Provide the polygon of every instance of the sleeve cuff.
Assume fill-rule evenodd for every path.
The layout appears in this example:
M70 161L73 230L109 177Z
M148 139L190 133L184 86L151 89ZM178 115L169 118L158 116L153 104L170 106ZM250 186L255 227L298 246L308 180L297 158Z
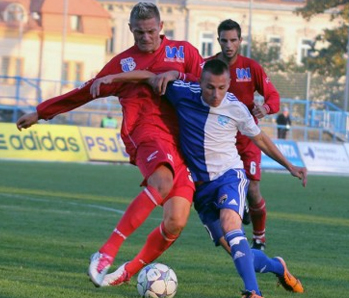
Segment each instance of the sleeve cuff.
M270 108L267 104L263 104L263 106L265 109L268 115L270 112Z

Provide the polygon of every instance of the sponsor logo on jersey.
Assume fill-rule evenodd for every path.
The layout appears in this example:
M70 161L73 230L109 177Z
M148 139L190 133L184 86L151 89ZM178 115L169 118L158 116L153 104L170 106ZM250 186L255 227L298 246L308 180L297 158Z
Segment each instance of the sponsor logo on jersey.
M219 125L224 126L228 124L230 119L229 118L229 117L223 115L219 115L218 117L218 121Z
M177 62L184 63L184 57L185 59L184 50L184 46L179 46L179 48L175 47L166 46L165 49L165 53L166 57L165 57L164 61L169 62Z
M147 161L149 162L154 159L158 157L156 155L158 152L158 150L152 153L147 157Z
M218 200L218 204L224 204L228 197L228 195L226 194L222 195Z
M128 57L128 58L123 59L122 58L120 62L121 66L123 72L127 72L132 71L136 68L136 63L132 57Z
M236 82L250 82L251 80L251 74L249 66L248 68L236 68Z

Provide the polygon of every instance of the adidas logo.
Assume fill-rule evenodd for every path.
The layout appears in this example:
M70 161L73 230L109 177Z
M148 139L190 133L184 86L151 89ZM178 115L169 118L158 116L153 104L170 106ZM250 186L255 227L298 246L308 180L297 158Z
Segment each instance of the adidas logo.
M243 252L239 251L237 251L234 255L233 259L235 260L239 258L246 256L245 255Z
M227 204L229 205L233 205L238 206L238 205L235 199L233 199Z

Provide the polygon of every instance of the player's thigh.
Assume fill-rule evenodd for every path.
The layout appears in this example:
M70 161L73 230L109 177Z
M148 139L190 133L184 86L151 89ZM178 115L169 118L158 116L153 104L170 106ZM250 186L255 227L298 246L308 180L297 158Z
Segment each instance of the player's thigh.
M173 180L175 169L175 163L176 161L173 155L177 155L177 148L173 144L159 140L158 141L146 142L142 142L137 150L136 160L136 164L138 167L144 178L142 185L146 186L148 184L156 188L160 192L163 197L167 196L172 188L173 184Z
M214 203L218 209L231 209L236 211L242 217L243 215L245 202L249 181L246 177L244 169L234 169L227 172L222 176L215 181L216 191L216 195Z
M222 228L225 233L233 229L240 229L243 216L247 190L249 182L247 178L243 169L235 169L227 172L219 179L220 181L219 185L217 189L217 198L215 202L217 208L220 209L220 217Z
M189 170L182 159L179 155L175 158L174 179L173 186L170 192L166 198L165 197L165 202L169 199L173 198L174 197L181 197L187 200L190 204L191 205L193 201L194 192L195 190L195 186L192 179L191 174Z
M157 189L160 194L164 197L166 197L170 192L173 186L173 173L167 164L160 164L155 170L148 178L147 181L147 185L149 185Z

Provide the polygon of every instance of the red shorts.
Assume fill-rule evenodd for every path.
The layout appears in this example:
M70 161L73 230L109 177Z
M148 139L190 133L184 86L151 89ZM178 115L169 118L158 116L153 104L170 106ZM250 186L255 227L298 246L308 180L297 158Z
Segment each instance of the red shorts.
M147 180L160 165L168 165L173 173L174 176L173 187L169 194L165 199L163 203L168 199L175 196L179 196L185 198L192 204L195 187L190 172L185 164L183 159L176 146L167 141L159 140L140 144L137 150L136 158L135 160L138 167L144 178L142 185L147 186Z
M246 176L251 180L256 181L260 181L261 177L261 150L253 143L249 137L245 136L238 132L236 138L236 146L239 154L243 162L245 171L246 171Z

